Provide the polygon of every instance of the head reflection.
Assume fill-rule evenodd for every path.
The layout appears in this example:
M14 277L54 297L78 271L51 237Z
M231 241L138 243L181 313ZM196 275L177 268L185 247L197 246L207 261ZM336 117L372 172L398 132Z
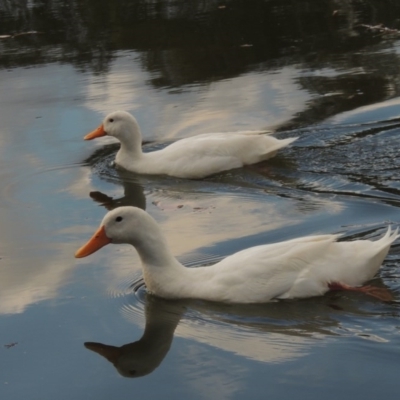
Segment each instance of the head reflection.
M284 363L293 361L309 354L312 348L325 345L327 341L336 340L343 336L371 336L371 340L380 339L375 335L349 323L349 315L366 318L385 312L387 304L377 303L383 308L376 310L376 300L367 301L353 293L345 294L331 293L322 297L302 300L284 301L253 305L232 305L194 301L168 301L149 295L145 295L145 328L142 337L138 340L119 347L102 343L88 342L84 344L86 348L97 353L112 363L119 373L125 377L141 377L151 373L158 367L166 356L171 346L174 334L253 360L270 363Z
M96 202L102 205L108 210L112 210L118 207L125 206L134 206L145 210L146 206L146 199L144 194L143 187L139 183L130 181L122 180L123 185L124 189L124 195L119 198L114 198L103 193L99 191L93 191L89 193L89 196Z
M147 294L145 308L145 328L142 337L137 341L120 346L121 347L94 342L87 342L83 345L88 349L102 356L112 363L117 370L122 376L131 378L140 377L147 375L154 371L161 363L167 354L172 343L174 332L184 311L184 306L177 302L170 302L148 295Z
M119 145L113 144L109 144L99 149L95 150L91 156L83 161L92 168L100 177L106 181L115 183L123 186L124 194L121 198L114 198L106 194L99 191L93 191L89 193L89 196L96 202L100 204L109 210L122 206L133 206L146 210L146 199L143 186L139 182L138 176L115 166L111 161L115 156L115 154L119 147Z

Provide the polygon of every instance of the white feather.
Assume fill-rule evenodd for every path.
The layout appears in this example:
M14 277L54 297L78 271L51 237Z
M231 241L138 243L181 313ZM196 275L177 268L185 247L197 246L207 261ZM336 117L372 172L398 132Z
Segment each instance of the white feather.
M117 111L107 115L103 122L103 129L106 134L117 138L121 143L121 147L116 156L116 164L130 171L143 174L162 174L184 178L200 178L223 171L263 161L274 156L278 150L289 145L298 138L292 138L280 140L270 135L271 132L263 131L251 131L203 134L179 140L160 150L143 154L141 146L142 140L140 129L135 118L130 114L124 111Z
M376 274L392 244L399 236L397 229L393 234L390 227L382 238L376 241L366 240L346 241L337 242L338 235L326 235L308 236L282 242L252 247L234 254L211 266L194 268L187 268L178 262L169 249L166 241L154 219L144 211L134 207L120 207L108 213L103 220L102 225L108 238L114 243L130 243L136 248L141 259L145 283L149 291L163 298L195 298L220 302L253 303L265 302L275 299L301 298L321 295L329 291L329 283L338 283L353 287L361 285ZM85 245L77 253L77 257L88 255Z

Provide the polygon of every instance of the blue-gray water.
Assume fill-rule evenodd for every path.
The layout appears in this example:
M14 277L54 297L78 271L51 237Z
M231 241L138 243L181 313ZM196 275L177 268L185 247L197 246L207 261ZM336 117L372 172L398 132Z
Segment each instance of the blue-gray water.
M400 59L399 4L391 1L200 1L7 1L0 2L0 399L162 399L166 398L221 399L369 399L398 397L398 374L400 363L400 246L395 244L373 284L388 287L397 299L389 305L356 293L330 293L324 297L254 306L231 306L192 302L168 302L146 295L135 250L128 246L108 246L87 259L76 260L73 255L95 230L107 209L129 204L144 208L158 221L177 257L190 267L214 261L249 246L318 233L343 233L344 240L379 237L389 224L398 227L400 198L399 159ZM275 128L279 137L300 136L298 141L264 164L193 181L173 178L138 176L119 172L110 165L118 146L109 138L86 143L81 137L99 125L105 114L116 109L125 109L137 116L148 151L173 140L206 132Z

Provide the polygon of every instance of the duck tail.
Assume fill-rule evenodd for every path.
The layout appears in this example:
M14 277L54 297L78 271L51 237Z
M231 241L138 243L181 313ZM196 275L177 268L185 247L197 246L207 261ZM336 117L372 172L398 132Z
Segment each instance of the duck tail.
M249 136L254 135L270 135L274 133L276 133L272 130L252 130L250 131L237 131L233 132L236 134L247 135Z
M275 139L272 144L269 140L266 144L265 152L261 154L259 161L262 161L269 158L273 157L276 153L279 150L287 146L292 143L298 139L298 137L295 137L291 138L283 139L273 138Z
M396 239L400 237L399 230L399 228L396 228L393 232L391 226L389 226L388 229L385 234L382 238L377 241L382 244L382 247L386 247L391 245Z
M286 146L290 144L299 139L299 137L291 137L293 138L281 139L280 142L285 146Z
M278 150L283 148L289 145L298 139L298 137L294 137L292 138L282 139L278 139L279 141L277 143L275 150Z

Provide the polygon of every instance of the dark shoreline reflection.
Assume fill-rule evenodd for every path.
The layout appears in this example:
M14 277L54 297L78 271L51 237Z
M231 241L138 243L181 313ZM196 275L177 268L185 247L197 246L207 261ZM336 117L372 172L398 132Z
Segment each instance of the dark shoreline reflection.
M349 314L357 322L361 318L370 318L376 315L394 315L396 304L386 304L359 294L344 294L330 293L325 296L302 300L282 301L256 305L229 305L189 300L169 301L144 293L144 304L145 326L143 334L139 340L120 346L109 345L97 342L85 342L83 346L108 360L123 377L133 378L148 375L158 368L170 350L176 328L181 321L186 338L193 338L207 344L248 357L254 358L254 346L260 346L256 349L258 362L288 362L308 354L310 347L317 346L330 338L339 338L343 336L357 336L367 339L376 340L377 336L368 329L364 332L358 326L347 326ZM136 323L138 314L136 309L132 315L132 322ZM246 347L251 343L250 353L246 354ZM383 286L382 281L378 279L378 285Z
M397 18L400 12L400 5L390 0L349 1L321 0L304 0L293 6L292 0L255 0L250 3L239 0L226 1L222 4L215 0L196 0L188 3L168 0L149 1L141 0L92 1L38 0L33 3L21 0L10 0L0 3L0 15L2 22L1 34L14 36L1 42L5 55L0 62L0 68L37 63L57 61L71 62L81 69L89 68L96 72L106 72L116 51L132 49L143 53L142 64L150 71L161 71L161 76L152 80L155 86L177 86L200 81L211 81L235 76L248 71L249 66L271 62L270 69L300 61L313 65L333 52L346 53L392 38L381 32L370 32L363 24L375 25L379 23L394 30L400 27ZM35 34L16 36L25 32L39 32ZM29 47L33 53L29 58Z
M298 84L313 96L306 110L294 118L285 128L308 125L341 112L394 97L400 93L398 74L400 60L394 48L398 38L400 3L389 0L349 1L321 0L302 0L294 5L292 0L247 1L233 0L222 3L215 0L198 0L189 2L136 0L96 1L40 0L33 2L10 0L0 3L1 36L0 43L0 70L56 62L69 63L82 72L89 70L96 74L107 74L113 61L123 52L132 51L141 64L152 76L149 82L155 88L172 88L178 90L187 85L208 85L213 82L234 78L252 71L278 71L289 66L299 70ZM387 33L368 29L379 24L391 29ZM328 74L314 74L318 70L329 70Z

